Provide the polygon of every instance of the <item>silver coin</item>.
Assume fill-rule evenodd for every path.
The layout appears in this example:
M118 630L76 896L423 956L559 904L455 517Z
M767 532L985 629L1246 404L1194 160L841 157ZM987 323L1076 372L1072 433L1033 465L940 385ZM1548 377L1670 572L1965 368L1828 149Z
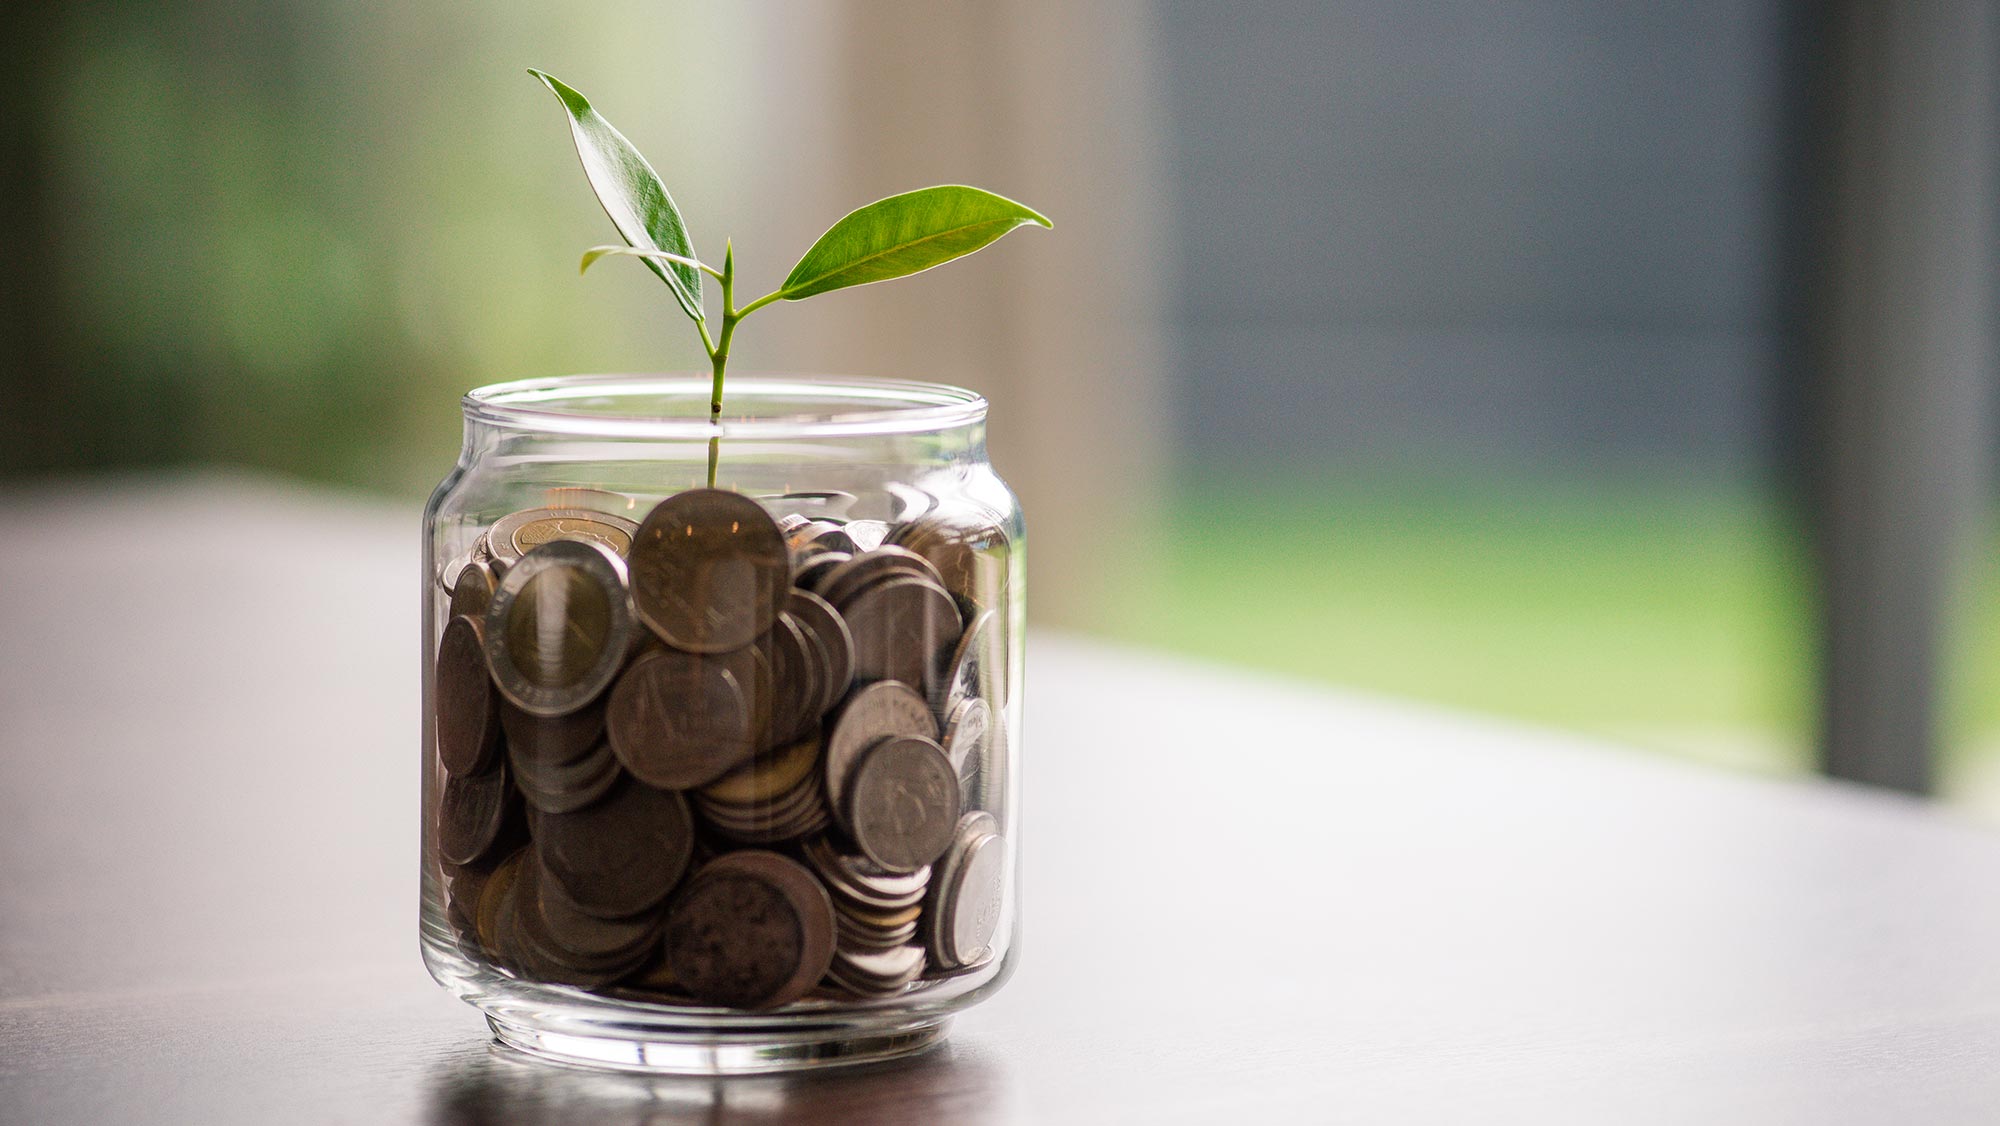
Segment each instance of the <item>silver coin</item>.
M589 541L602 544L621 557L628 553L638 526L633 520L594 509L577 507L539 507L509 514L497 521L487 532L485 542L492 557L504 565L513 563L541 544L561 540Z
M509 569L495 592L484 623L484 651L496 685L512 704L535 716L558 716L580 709L601 694L616 677L632 642L635 626L623 560L604 545L591 541L555 540L532 549Z
M826 738L824 761L827 799L836 810L844 803L846 779L863 752L880 740L911 734L936 739L937 725L926 700L913 689L895 681L879 681L855 692L840 712Z
M864 995L885 995L897 992L921 976L926 958L924 947L912 944L885 951L843 951L837 949L827 975L851 991Z
M873 551L880 547L886 540L890 530L889 524L879 520L854 520L847 523L844 530L860 552Z
M934 682L931 704L941 717L950 715L960 702L971 696L982 696L992 670L987 667L992 658L992 644L998 631L996 625L997 611L985 610L974 616L960 637L942 675Z
M984 753L970 779L970 808L988 811L998 820L1001 830L1006 831L1009 825L1008 784L1011 759L1010 733L1004 709L992 709L989 714Z
M962 700L947 718L942 741L943 749L959 779L963 796L969 807L975 805L975 784L991 752L989 737L992 730L992 709L983 698L973 696Z
M920 736L906 736L880 741L864 753L847 780L845 805L834 810L848 836L875 865L892 872L909 873L929 866L951 847L963 806L962 794L955 771L936 741Z
M926 897L922 919L925 944L936 969L955 970L986 959L1003 908L1006 843L993 816L975 810L961 817L952 847L941 862Z

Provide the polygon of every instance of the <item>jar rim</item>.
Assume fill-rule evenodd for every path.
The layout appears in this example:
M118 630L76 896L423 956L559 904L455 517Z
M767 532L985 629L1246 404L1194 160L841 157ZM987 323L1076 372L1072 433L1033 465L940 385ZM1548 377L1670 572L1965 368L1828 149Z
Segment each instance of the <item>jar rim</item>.
M707 415L712 381L708 375L609 373L530 378L476 387L464 395L461 405L466 419L504 428L611 437L706 440L715 437L790 437L882 435L939 431L978 423L986 416L987 401L975 391L942 383L843 376L770 374L730 376L725 389L723 417L713 423ZM665 408L685 403L687 413L674 413Z

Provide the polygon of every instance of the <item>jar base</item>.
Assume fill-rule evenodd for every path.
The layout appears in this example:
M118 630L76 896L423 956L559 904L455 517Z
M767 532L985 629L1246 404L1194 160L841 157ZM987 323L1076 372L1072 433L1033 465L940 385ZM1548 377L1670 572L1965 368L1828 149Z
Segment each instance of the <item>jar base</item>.
M530 1056L565 1065L637 1073L710 1076L767 1074L880 1062L917 1054L943 1043L949 1031L949 1017L938 1017L882 1028L836 1027L759 1036L718 1036L711 1030L689 1028L684 1036L659 1028L607 1030L600 1034L571 1030L553 1031L488 1013L487 1021L499 1042Z

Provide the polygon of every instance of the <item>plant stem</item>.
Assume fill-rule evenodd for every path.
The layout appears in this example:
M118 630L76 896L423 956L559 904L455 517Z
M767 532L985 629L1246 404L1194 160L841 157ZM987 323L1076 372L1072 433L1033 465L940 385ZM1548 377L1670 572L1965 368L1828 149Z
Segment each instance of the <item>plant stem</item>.
M725 372L734 331L739 322L755 311L781 298L783 291L775 291L738 310L733 304L733 246L726 243L723 266L720 272L704 267L720 282L722 310L721 328L711 340L706 322L698 321L697 325L711 361L713 375L710 408L711 425L719 428ZM708 456L708 487L716 486L720 435L719 430L710 437Z
M710 351L713 375L710 408L711 425L719 427L725 372L735 326L744 314L735 309L733 303L733 246L727 246L719 280L722 298L722 326ZM710 437L708 456L708 487L715 488L719 456L719 430ZM706 329L703 325L703 330L706 344Z

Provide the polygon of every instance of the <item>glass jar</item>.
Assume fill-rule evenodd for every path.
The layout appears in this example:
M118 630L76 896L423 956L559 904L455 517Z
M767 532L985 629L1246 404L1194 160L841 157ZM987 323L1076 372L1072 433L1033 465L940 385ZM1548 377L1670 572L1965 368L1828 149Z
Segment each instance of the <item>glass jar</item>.
M958 387L855 379L732 379L721 420L710 422L707 377L582 376L498 384L466 395L461 458L427 504L424 526L421 944L432 976L484 1012L499 1039L525 1051L598 1066L703 1073L766 1071L904 1055L942 1040L949 1015L993 993L1010 973L1018 922L1015 888L1025 561L1021 512L986 458L984 399Z

